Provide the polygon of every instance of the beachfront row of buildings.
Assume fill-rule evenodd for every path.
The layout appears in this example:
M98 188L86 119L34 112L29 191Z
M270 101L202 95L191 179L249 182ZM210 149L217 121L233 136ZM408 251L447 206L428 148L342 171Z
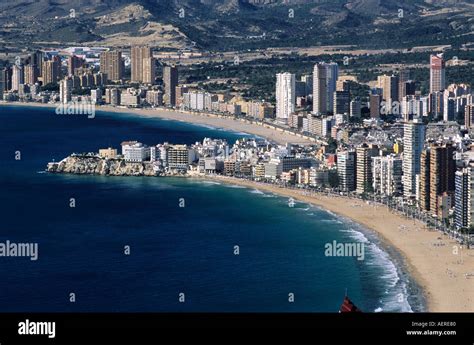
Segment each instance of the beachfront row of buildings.
M231 95L222 93L213 93L197 90L190 90L186 88L186 90L178 100L176 105L181 109L202 112L225 113L236 116L240 116L245 115L249 117L263 119L272 119L275 115L275 107L269 103L260 101L247 101L239 97L232 97Z
M5 101L31 101L45 103L54 103L85 102L99 105L103 104L126 107L164 107L200 112L204 111L237 116L245 115L255 118L273 118L275 114L275 106L263 101L248 102L238 97L234 98L228 94L211 93L179 84L178 68L173 65L162 66L162 77L158 80L156 71L158 62L153 56L152 48L148 46L132 46L129 55L124 57L121 50L103 50L97 53L99 58L92 59L83 52L65 56L53 51L36 51L23 58L17 58L14 64L5 66L0 72L0 96ZM130 79L124 75L127 64L130 68Z
M474 223L474 204L471 197L474 193L474 179L472 172L474 161L471 149L474 125L474 96L471 86L465 83L449 84L446 75L446 60L442 54L430 55L430 73L429 88L420 88L420 81L411 80L410 70L402 68L391 74L379 76L376 82L370 84L368 96L364 101L353 93L354 82L346 76L339 76L338 64L321 62L314 65L313 74L304 76L299 81L292 73L279 73L276 77L276 120L300 132L316 136L327 141L325 146L334 152L327 152L337 169L337 190L344 192L396 200L400 204L458 228L470 228ZM306 85L306 94L299 93L302 83ZM312 103L312 112L301 105Z
M339 149L335 156L338 175L338 189L344 192L378 196L391 200L396 200L405 205L459 229L472 227L474 223L474 148L469 132L460 126L456 129L425 124L419 119L404 123L403 128L402 140L395 143L392 148L386 146L383 141L369 144L365 143L355 147L347 146Z
M438 220L459 228L469 228L474 222L474 208L471 204L474 199L474 147L469 136L456 131L442 139L432 140L431 135L439 128L431 128L417 119L405 124L403 130L403 140L392 145L382 141L365 142L359 145L340 147L332 153L327 146L276 145L260 139L241 139L231 146L224 140L205 139L192 145L176 145L165 143L154 146L148 146L135 141L122 143L120 156L115 149L104 149L99 152L100 156L110 158L120 157L130 162L153 162L156 171L179 171L185 173L218 174L286 185L305 186L309 188L326 189L369 198L373 195L417 209Z

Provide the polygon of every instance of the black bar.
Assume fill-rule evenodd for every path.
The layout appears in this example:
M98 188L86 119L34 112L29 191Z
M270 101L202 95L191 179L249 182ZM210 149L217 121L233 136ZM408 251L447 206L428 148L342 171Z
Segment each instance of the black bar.
M470 314L373 314L359 313L337 314L191 314L184 313L164 314L94 314L15 314L0 314L0 345L21 344L78 344L82 345L107 344L220 344L350 344L405 344L427 344L472 345L474 341L474 316ZM18 335L19 323L27 320L37 322L55 322L55 338L51 339L46 335ZM456 335L439 334L408 335L407 331L436 332L455 331Z

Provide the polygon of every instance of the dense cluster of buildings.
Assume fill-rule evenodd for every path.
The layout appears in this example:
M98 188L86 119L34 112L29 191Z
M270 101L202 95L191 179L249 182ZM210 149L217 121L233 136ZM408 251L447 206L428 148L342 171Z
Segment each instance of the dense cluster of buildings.
M232 97L228 94L214 94L197 90L186 90L178 101L178 105L181 109L202 112L209 112L234 115L235 116L240 116L245 115L252 118L265 119L270 119L274 118L275 107L266 102L254 101L246 101L239 97Z
M275 123L282 127L316 138L318 145L308 146L287 145L280 146L259 140L246 139L238 141L230 148L225 141L208 139L190 146L164 144L152 147L136 142L122 143L122 155L125 160L133 162L151 161L157 170L195 170L202 173L220 174L290 184L332 189L366 196L377 195L409 206L459 229L470 228L474 221L474 153L471 137L474 124L474 104L471 86L466 84L448 84L446 76L446 63L442 55L431 55L429 92L423 95L408 69L401 69L392 74L379 76L365 98L354 97L351 91L355 81L349 77L339 76L339 64L320 62L315 65L312 72L298 78L292 73L280 73L276 74L275 105L262 101L247 100L234 95L207 92L180 85L177 66L164 66L162 84L158 85L156 78L156 60L150 47L131 47L129 60L125 59L120 50L104 50L97 53L96 65L85 56L71 54L63 60L59 55L37 51L3 69L1 78L4 100L31 100L66 103L79 100L125 107L162 106L194 112L208 112L255 118ZM112 148L100 151L101 156L113 158L118 154ZM129 61L131 74L128 81L124 81L125 60ZM90 92L77 92L84 89Z
M319 63L315 65L312 75L303 75L300 80L296 80L296 75L289 73L279 73L276 77L276 116L277 120L305 132L314 133L314 128L311 124L311 117L326 119L334 125L338 117L343 116L356 121L361 118L362 109L366 109L370 119L377 120L389 116L399 117L406 121L418 117L449 122L465 118L467 128L472 126L472 115L465 117L465 113L472 112L473 97L471 87L465 84L457 84L447 85L446 78L446 64L442 55L431 55L430 92L423 96L418 89L416 81L410 79L410 70L401 68L396 74L379 76L374 86L364 101L357 97L353 97L351 93L351 81L349 76L340 76L337 63ZM312 111L309 115L297 110L305 107L312 103Z
M262 139L245 138L237 141L231 147L226 140L205 138L202 142L197 142L192 145L177 145L165 143L154 146L148 146L136 141L126 141L121 144L121 155L116 149L110 148L99 150L99 155L104 158L111 159L121 158L128 162L149 162L153 163L157 171L172 171L177 170L185 172L194 171L209 174L224 174L230 176L238 176L257 179L266 179L275 181L283 178L289 182L294 180L297 173L310 175L316 180L327 181L327 176L323 177L319 176L319 165L315 157L311 154L312 150L294 145L280 146L272 144Z
M228 94L213 94L179 84L178 68L174 66L163 66L162 83L158 82L156 75L157 61L150 46L132 46L128 57L123 56L121 50L103 50L97 53L98 59L89 59L90 51L79 50L80 55L75 55L73 51L61 56L58 52L47 52L37 51L22 59L18 57L13 65L3 68L0 83L2 96L5 101L18 101L59 102L65 104L69 102L84 102L129 107L165 107L201 112L211 112L236 116L246 115L253 118L272 119L275 114L275 107L267 102L247 101L239 97L232 97ZM126 61L130 68L130 77L125 79Z
M333 153L315 153L320 165L329 171L329 177L336 172L337 179L330 179L332 186L343 192L367 195L377 195L418 210L457 229L469 228L474 225L474 203L471 197L474 193L474 146L471 138L472 132L474 108L473 95L470 85L462 84L447 84L446 73L446 63L442 55L432 55L430 62L430 89L428 95L422 95L418 89L416 81L410 80L410 70L401 70L394 74L379 76L375 87L371 89L366 102L351 96L351 83L338 75L337 63L319 63L315 65L312 77L312 92L299 93L295 74L281 73L276 75L276 108L277 120L302 132L334 140ZM298 110L305 101L298 101L299 97L312 100L312 112ZM365 121L360 119L363 107L367 115ZM308 76L302 76L300 84L309 80Z
M178 84L178 72L176 66L163 66L163 85L161 89L156 86L156 68L157 62L150 47L146 46L135 46L130 48L130 56L125 58L120 50L111 50L103 49L92 54L89 50L80 50L76 56L74 52L42 51L35 51L25 58L16 57L14 64L1 69L0 88L3 99L7 101L18 101L58 102L65 103L73 101L86 101L91 103L129 106L160 105L176 106L176 88ZM125 81L126 61L130 67L130 78ZM99 56L94 59L94 55Z

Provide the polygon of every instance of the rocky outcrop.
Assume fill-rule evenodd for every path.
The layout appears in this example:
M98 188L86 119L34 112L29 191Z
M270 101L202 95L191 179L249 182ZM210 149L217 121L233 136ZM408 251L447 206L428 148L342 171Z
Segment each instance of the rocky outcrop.
M86 154L88 155L72 155L59 162L49 163L46 170L51 173L87 174L95 175L122 176L159 176L158 170L155 169L153 163L149 162L128 162L123 159L109 159L94 155Z

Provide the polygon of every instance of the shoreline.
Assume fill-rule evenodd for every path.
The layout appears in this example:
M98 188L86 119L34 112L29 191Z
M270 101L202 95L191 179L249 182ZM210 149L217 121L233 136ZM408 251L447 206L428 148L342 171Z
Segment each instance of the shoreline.
M414 280L417 287L421 288L427 310L431 312L472 312L474 308L474 282L464 276L474 273L474 252L464 249L459 249L460 245L455 241L436 231L428 230L424 224L404 217L390 211L385 207L354 199L339 196L303 195L304 191L298 190L284 189L273 185L263 184L251 181L221 176L193 176L192 178L205 179L262 190L296 199L317 206L351 220L367 229L380 238L383 243L387 245L389 255L393 251L401 256L405 268L410 278ZM206 119L210 121L209 126L215 126L214 120L229 120L232 124L241 122L230 119L210 118L189 114L184 118L176 120L194 124L196 119ZM99 109L99 111L133 114L138 112L134 109L110 108ZM47 107L56 107L52 104L16 103L0 103L4 105ZM153 114L149 111L141 110L142 115L149 117L166 117ZM249 125L247 126L262 128L261 126ZM175 112L175 117L183 114ZM454 248L459 248L455 255ZM274 134L275 130L267 129ZM228 129L236 131L235 127ZM249 132L244 130L237 130L241 132ZM227 128L222 125L218 128Z
M221 176L208 176L201 178L229 184L261 190L287 197L316 206L350 220L358 224L377 236L392 259L397 260L393 255L392 251L400 255L403 267L407 269L409 277L414 280L416 288L420 288L422 301L428 312L472 312L474 308L474 282L465 278L465 273L474 273L474 253L465 249L459 249L458 254L453 254L453 247L461 248L457 242L436 231L429 230L420 222L407 219L400 215L390 212L388 208L354 199L338 196L304 195L308 191L300 190L294 190L251 181Z
M219 116L214 114L200 113L199 114L185 111L175 111L162 108L120 108L108 106L96 106L96 112L103 112L114 113L120 115L124 114L141 116L149 118L156 118L182 122L199 126L205 125L218 129L222 129L238 133L244 133L263 138L281 145L285 145L288 143L305 145L316 144L315 142L287 133L260 125L253 124L244 120L236 120L230 117ZM49 108L55 108L58 104L27 102L0 102L0 106L32 107Z

